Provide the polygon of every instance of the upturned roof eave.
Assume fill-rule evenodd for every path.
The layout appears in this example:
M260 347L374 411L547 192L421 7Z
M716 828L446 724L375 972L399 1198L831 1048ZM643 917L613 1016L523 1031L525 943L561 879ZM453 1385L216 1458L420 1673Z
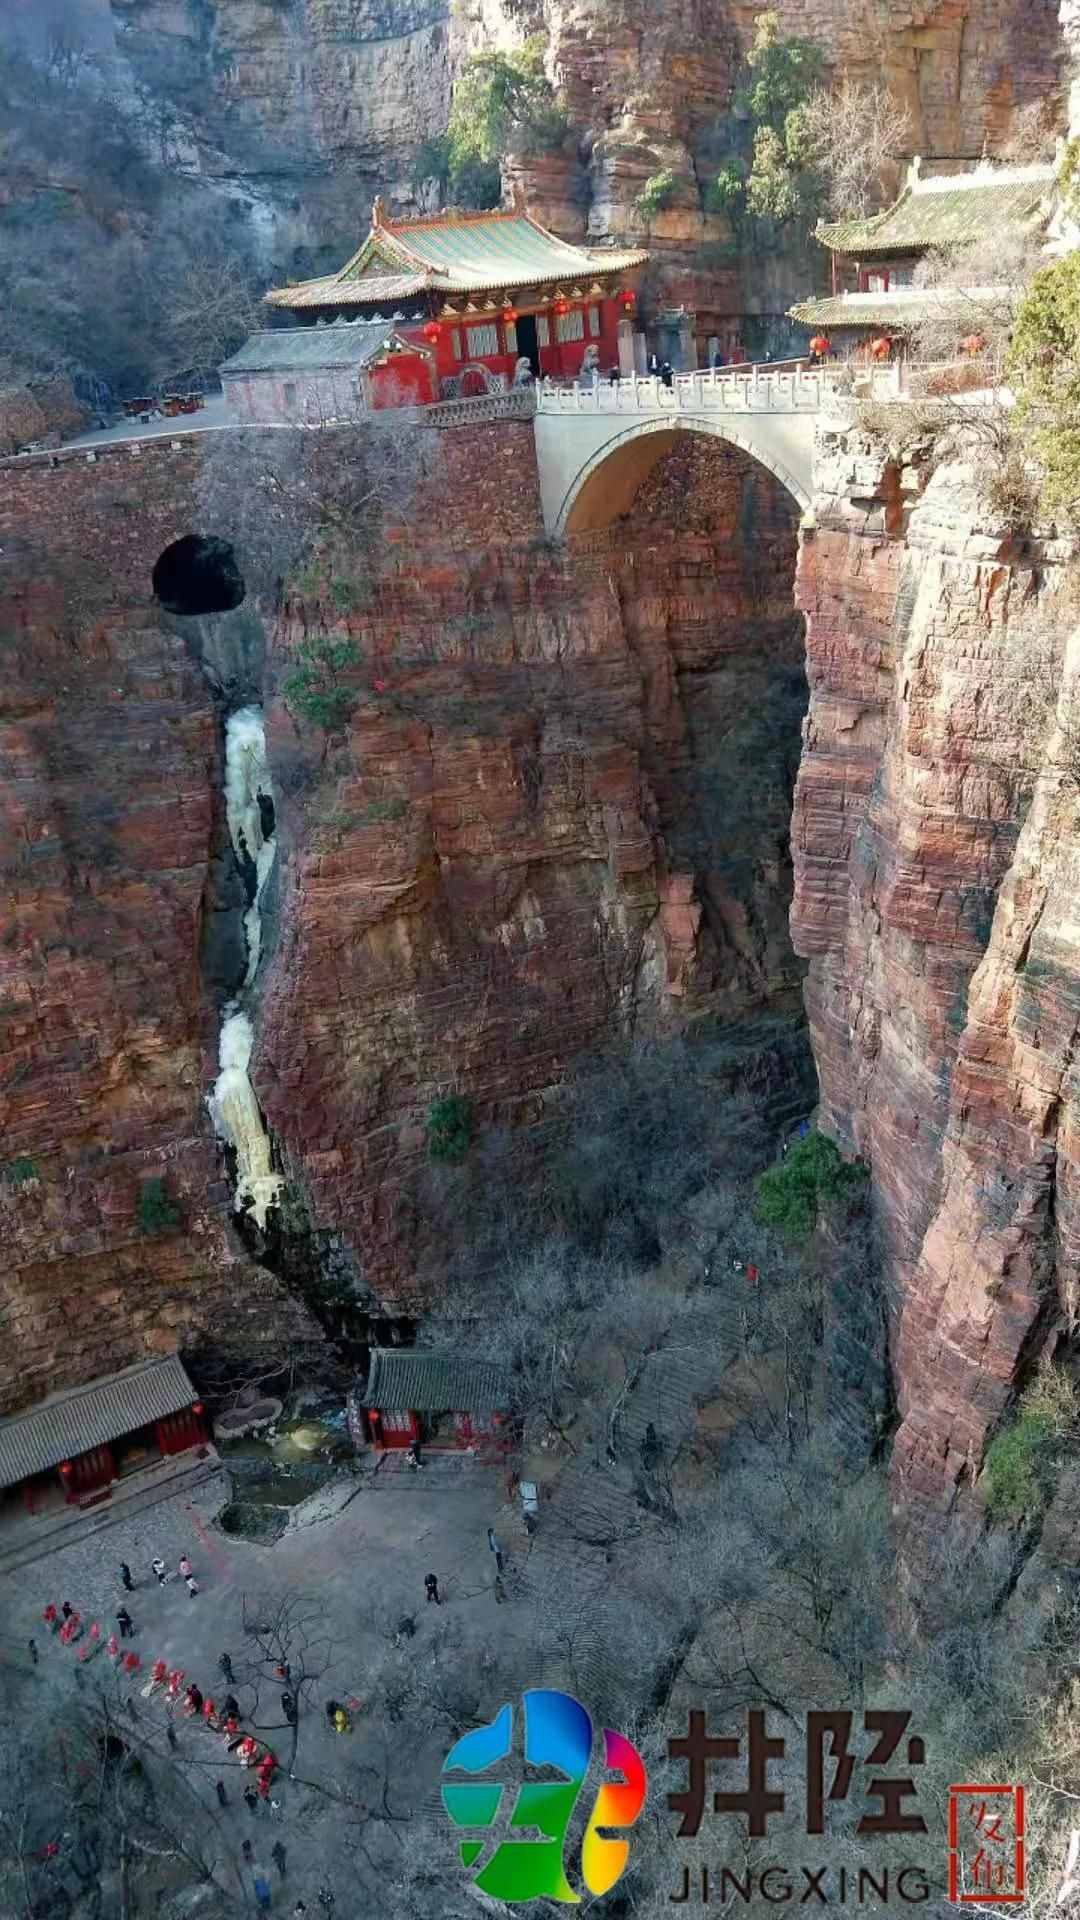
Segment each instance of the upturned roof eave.
M265 304L281 307L377 304L387 298L410 298L429 291L447 298L518 288L530 288L547 284L560 287L577 278L630 271L646 263L649 255L643 251L628 251L601 258L570 259L562 263L562 272L546 266L543 270L503 270L484 278L447 274L436 279L433 274L417 274L415 289L408 292L400 290L389 296L361 280L349 281L342 276L300 283L293 287L272 289L263 296Z

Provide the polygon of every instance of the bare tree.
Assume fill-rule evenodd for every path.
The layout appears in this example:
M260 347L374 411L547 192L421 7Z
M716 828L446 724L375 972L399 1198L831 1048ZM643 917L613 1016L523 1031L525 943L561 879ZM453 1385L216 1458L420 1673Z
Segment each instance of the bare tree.
M187 260L170 294L170 344L175 357L175 374L194 373L213 376L223 361L242 344L246 336L264 326L266 314L254 277L244 258L223 254L210 258Z
M845 76L835 89L818 88L798 111L800 144L808 161L825 180L829 211L835 216L864 217L881 203L884 186L899 157L908 150L912 132L909 112L883 83L867 85Z
M244 1597L242 1615L246 1646L239 1677L253 1690L254 1700L247 1718L260 1733L280 1731L288 1742L288 1774L295 1773L302 1719L316 1709L318 1685L334 1658L333 1643L325 1630L325 1611L315 1597L293 1594ZM269 1721L259 1717L269 1711Z

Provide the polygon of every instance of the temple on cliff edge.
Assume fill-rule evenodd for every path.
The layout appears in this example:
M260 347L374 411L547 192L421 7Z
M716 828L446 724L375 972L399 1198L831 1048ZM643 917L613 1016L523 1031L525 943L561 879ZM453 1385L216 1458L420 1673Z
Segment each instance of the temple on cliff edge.
M915 270L931 253L965 249L981 239L1040 232L1051 216L1058 161L1010 167L982 161L970 172L924 177L918 156L911 163L903 192L891 207L868 219L819 224L814 237L831 255L831 296L799 303L788 310L791 318L817 333L838 337L836 344L848 347L874 343L879 338L898 344L932 311L950 303L956 306L959 332L970 326L971 295L987 296L997 289L919 288Z
M585 365L633 372L632 338L637 278L648 257L644 251L579 246L560 240L530 215L519 195L510 209L481 212L448 211L409 219L389 219L379 198L374 202L371 230L360 248L336 274L272 290L264 297L271 307L291 313L297 334L313 326L357 323L394 333L401 344L393 371L414 400L439 400L507 390L522 359L535 377L574 378ZM281 342L281 329L255 338Z

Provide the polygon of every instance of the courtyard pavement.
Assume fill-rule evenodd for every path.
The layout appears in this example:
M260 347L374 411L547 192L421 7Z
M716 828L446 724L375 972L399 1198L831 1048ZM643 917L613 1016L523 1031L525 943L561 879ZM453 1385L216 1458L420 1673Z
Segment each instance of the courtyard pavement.
M359 1481L355 1497L334 1517L289 1531L273 1543L230 1538L214 1522L228 1492L221 1480L132 1515L94 1538L78 1538L45 1558L0 1576L3 1685L7 1713L59 1712L76 1690L77 1647L63 1647L41 1622L44 1605L69 1600L87 1625L98 1620L104 1637L114 1629L116 1609L126 1603L137 1632L126 1645L140 1656L143 1671L132 1690L140 1725L163 1737L167 1716L160 1695L144 1703L139 1689L154 1659L162 1658L218 1701L226 1690L217 1665L221 1652L229 1652L239 1675L252 1650L241 1632L244 1603L260 1617L278 1596L311 1598L329 1648L328 1665L302 1712L295 1782L279 1772L271 1792L279 1810L261 1804L253 1816L241 1798L250 1776L226 1759L220 1737L177 1715L174 1722L194 1788L220 1824L221 1843L250 1893L250 1875L242 1866L241 1841L252 1839L255 1857L274 1884L274 1908L289 1913L298 1897L312 1910L318 1886L337 1882L338 1913L351 1914L349 1852L339 1807L303 1780L333 1782L359 1798L380 1793L384 1742L389 1738L408 1745L411 1805L432 1805L450 1733L430 1715L393 1727L382 1715L371 1725L362 1707L365 1681L388 1657L387 1627L403 1615L415 1616L416 1636L406 1643L411 1663L475 1673L496 1646L528 1637L530 1608L520 1591L516 1605L496 1603L489 1524L510 1556L524 1543L519 1514L505 1504L504 1472L469 1461L457 1472ZM263 1689L256 1722L282 1762L289 1757L277 1683ZM330 1729L323 1708L330 1697L354 1702L354 1737L343 1739ZM185 1552L191 1561L201 1590L192 1598L174 1570ZM425 1605L424 1575L437 1573L444 1605ZM269 1860L275 1840L288 1850L284 1884ZM167 1586L159 1587L150 1563L159 1554L172 1570ZM102 1652L89 1665L81 1690L88 1693L107 1658ZM136 1591L125 1595L118 1573L121 1560L130 1565ZM229 1804L218 1817L214 1781L225 1780ZM26 1645L31 1636L37 1643L40 1664L32 1666ZM245 1708L245 1687L235 1689Z

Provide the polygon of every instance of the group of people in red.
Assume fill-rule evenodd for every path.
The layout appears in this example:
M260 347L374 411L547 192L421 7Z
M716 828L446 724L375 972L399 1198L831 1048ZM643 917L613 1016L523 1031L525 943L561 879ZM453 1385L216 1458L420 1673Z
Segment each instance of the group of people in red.
M165 1659L154 1660L142 1697L149 1699L162 1692L170 1714L178 1705L185 1718L199 1718L209 1731L220 1734L230 1755L234 1754L243 1768L254 1768L257 1796L267 1801L278 1764L274 1753L240 1728L240 1705L230 1690L219 1708L213 1697L206 1697L193 1681L184 1688L186 1676L182 1669L170 1669ZM78 1658L86 1660L101 1649L133 1678L143 1664L135 1652L122 1653L115 1632L102 1643L102 1629L96 1621L85 1629L80 1615L67 1600L59 1608L51 1602L43 1609L43 1622L64 1646L83 1640ZM220 1665L227 1682L233 1678L229 1657L223 1655ZM192 1573L186 1555L180 1569L186 1579ZM125 1624L118 1613L122 1636L126 1636ZM31 1640L31 1654L36 1664L36 1646ZM170 1744L175 1744L175 1737L169 1727Z

